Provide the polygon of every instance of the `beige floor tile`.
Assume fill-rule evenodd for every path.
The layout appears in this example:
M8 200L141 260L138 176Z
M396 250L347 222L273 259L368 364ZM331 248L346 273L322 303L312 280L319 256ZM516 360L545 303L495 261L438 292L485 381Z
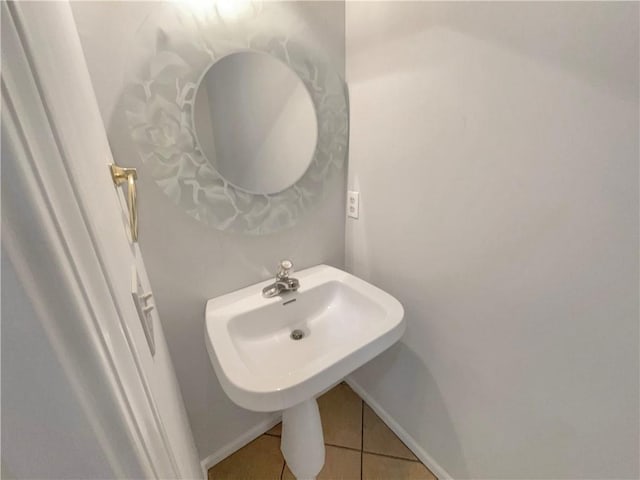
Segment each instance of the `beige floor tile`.
M341 383L328 392L318 398L318 402L322 423L325 443L333 445L343 446L357 449L361 449L362 417L362 401L358 395L354 393L348 385Z
M394 480L398 479L407 480L438 480L424 465L418 462L387 457L365 453L362 460L362 480Z
M207 471L208 473L208 480L279 480L281 475L284 464L284 460L280 451L280 439L276 437L263 435L247 445Z
M279 423L268 431L266 433L270 435L272 435L281 436L282 430L282 424L281 422Z
M325 448L326 453L325 464L319 475L317 476L317 480L360 480L360 469L361 465L360 452L337 447L327 446ZM295 477L286 465L282 480L295 480Z
M363 435L363 451L388 455L414 460L418 459L393 432L375 413L369 406L365 404L363 418L364 418Z

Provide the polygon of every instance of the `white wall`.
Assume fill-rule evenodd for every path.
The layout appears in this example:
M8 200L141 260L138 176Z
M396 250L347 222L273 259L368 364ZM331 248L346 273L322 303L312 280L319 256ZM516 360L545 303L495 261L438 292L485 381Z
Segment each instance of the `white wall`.
M172 203L155 184L131 145L125 119L114 115L121 91L128 57L138 29L147 16L163 6L161 2L73 2L72 6L90 72L114 156L119 164L139 167L140 243L199 453L202 459L223 448L268 416L247 411L234 405L223 392L211 367L204 341L204 311L206 300L272 276L280 259L290 258L299 269L321 263L342 267L344 260L344 195L346 179L338 177L328 185L326 201L293 228L273 235L257 237L223 233L196 221ZM344 67L344 4L339 2L306 2L302 4L279 4L299 20L299 30L323 48L342 74ZM264 2L264 8L275 8L275 5Z
M347 2L347 70L351 109L349 186L361 192L361 219L347 221L347 265L350 271L393 293L405 305L408 330L403 342L358 371L353 378L445 470L455 478L637 478L639 474L638 361L638 21L639 3L488 2L457 3Z

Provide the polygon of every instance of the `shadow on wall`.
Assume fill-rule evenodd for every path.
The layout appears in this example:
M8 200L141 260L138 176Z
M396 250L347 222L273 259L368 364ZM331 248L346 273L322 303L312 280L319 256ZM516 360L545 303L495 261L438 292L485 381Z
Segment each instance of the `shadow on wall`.
M618 45L634 45L638 50L638 16L640 7L637 2L621 2L616 5L606 2L595 2L588 4L581 2L518 2L512 3L452 2L388 2L388 6L358 13L367 18L358 25L350 26L349 48L353 53L379 47L383 40L389 49L406 49L406 37L429 35L429 31L444 29L485 42L489 42L568 72L598 87L607 89L617 96L637 96L638 71L626 67L626 54ZM415 71L416 65L411 56L407 56L406 72ZM584 44L602 45L601 49L585 54ZM616 38L611 36L609 29L612 24L619 25ZM369 71L369 77L387 75L388 71ZM442 63L448 63L447 52L443 52ZM396 60L393 72L398 73ZM413 42L417 49L420 42ZM355 7L347 3L347 9ZM613 81L616 88L610 88Z
M407 432L416 442L424 448L424 454L428 454L441 465L456 465L456 476L460 478L469 478L469 473L457 432L446 407L446 403L435 379L422 359L402 341L400 341L355 372L352 377L359 386L366 386L366 390L394 420L405 427ZM439 432L437 444L430 443L430 439L421 434L421 430L413 431L411 426L417 424L406 418L409 412L429 412L431 430ZM407 377L407 373L420 378L419 382Z

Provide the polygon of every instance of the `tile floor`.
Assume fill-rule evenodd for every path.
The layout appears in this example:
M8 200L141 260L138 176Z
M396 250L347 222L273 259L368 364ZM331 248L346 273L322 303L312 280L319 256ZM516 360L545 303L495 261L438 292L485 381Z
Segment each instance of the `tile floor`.
M400 479L423 480L438 480L395 435L370 408L345 383L341 383L320 397L318 401L323 426L326 454L325 466L318 476L318 480L393 480ZM294 480L294 476L287 467L280 451L281 424L277 426L210 469L208 473L208 480Z

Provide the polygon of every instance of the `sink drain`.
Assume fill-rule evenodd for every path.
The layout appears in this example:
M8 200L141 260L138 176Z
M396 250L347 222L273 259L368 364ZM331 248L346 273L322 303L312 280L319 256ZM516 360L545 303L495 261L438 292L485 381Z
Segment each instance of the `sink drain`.
M302 330L296 329L297 330L293 330L290 335L290 338L294 340L299 340L303 338L304 338L305 334Z

